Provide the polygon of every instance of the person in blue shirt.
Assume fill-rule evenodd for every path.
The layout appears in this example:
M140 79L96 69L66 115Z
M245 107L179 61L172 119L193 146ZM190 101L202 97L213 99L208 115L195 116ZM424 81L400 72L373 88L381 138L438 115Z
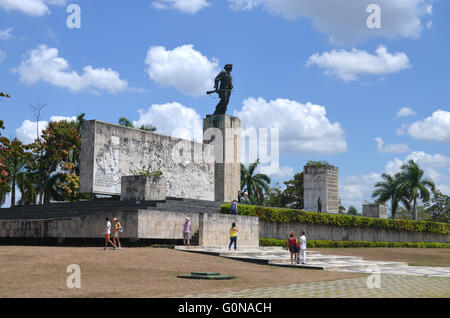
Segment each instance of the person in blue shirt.
M231 204L231 212L233 215L237 215L238 211L237 205L237 201L235 200L233 200Z

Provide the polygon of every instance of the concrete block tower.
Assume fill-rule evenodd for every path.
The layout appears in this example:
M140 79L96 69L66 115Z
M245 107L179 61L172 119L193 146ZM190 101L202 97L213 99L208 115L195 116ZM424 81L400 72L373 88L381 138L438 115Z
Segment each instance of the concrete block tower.
M320 197L321 203L321 212L334 213L339 213L339 200L338 177L338 168L330 165L308 165L304 167L304 209L307 211L319 211L318 206L318 200Z
M203 122L204 138L204 144L215 145L215 201L230 202L237 199L238 192L240 189L240 174L241 164L240 160L241 152L240 145L241 131L241 121L239 118L227 115L207 115Z

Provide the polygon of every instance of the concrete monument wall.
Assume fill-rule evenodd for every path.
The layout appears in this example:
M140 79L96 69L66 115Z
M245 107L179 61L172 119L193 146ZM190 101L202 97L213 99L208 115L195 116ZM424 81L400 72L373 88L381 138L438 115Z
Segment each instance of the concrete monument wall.
M150 166L154 169L161 169L166 182L166 196L215 201L214 177L214 170L215 148L211 146L144 131L93 120L83 123L80 161L81 179L80 189L82 193L89 193L115 195L121 195L121 177L132 175L135 170Z
M239 118L226 115L209 115L203 120L204 136L204 143L214 145L215 149L215 187L216 201L230 202L237 199L238 191L240 190L241 148L241 122Z
M298 236L301 231L305 231L307 239L312 240L350 241L395 242L437 242L446 243L450 242L450 235L429 233L427 232L412 232L391 230L370 228L346 227L330 226L326 225L308 224L297 223L293 224L266 222L268 221L260 221L259 229L260 229L260 238L287 239L288 234L292 231Z
M320 198L322 203L322 212L333 213L339 213L338 168L333 166L304 166L304 209L307 211L318 211L318 198Z
M199 225L200 223L199 241L199 245L204 246L228 246L230 239L230 231L232 223L236 223L239 230L237 242L237 246L254 246L252 247L259 246L259 217L216 214L208 213L210 214L200 214Z

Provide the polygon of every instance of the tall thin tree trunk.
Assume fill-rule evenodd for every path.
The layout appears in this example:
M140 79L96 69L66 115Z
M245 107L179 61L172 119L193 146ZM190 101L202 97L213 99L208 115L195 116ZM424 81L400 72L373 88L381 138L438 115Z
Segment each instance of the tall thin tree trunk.
M414 212L414 219L417 220L417 200L418 199L414 198L414 208L413 206Z
M16 181L15 178L13 178L12 183L11 200L11 207L14 207L15 205L16 200L15 199L15 193L16 193L15 189L16 185Z

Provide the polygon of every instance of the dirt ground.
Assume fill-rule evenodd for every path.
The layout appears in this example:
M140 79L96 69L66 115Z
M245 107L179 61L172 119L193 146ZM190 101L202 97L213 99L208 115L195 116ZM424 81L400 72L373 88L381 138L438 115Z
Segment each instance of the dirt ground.
M411 266L427 266L450 267L450 249L441 248L431 249L409 248L333 248L325 248L321 249L314 249L315 251L319 251L324 254L351 256L360 256L367 260L388 261L406 262Z
M117 251L109 250L104 252L102 248L44 247L10 246L0 246L0 297L159 297L179 297L192 294L211 293L262 287L277 286L299 283L326 281L365 276L360 274L295 269L258 265L211 256L184 252L163 248L127 248ZM237 276L237 279L225 281L188 280L177 278L177 275L189 273L195 271L217 272ZM81 289L67 289L66 281L70 274L65 271L70 264L78 264L81 269Z

